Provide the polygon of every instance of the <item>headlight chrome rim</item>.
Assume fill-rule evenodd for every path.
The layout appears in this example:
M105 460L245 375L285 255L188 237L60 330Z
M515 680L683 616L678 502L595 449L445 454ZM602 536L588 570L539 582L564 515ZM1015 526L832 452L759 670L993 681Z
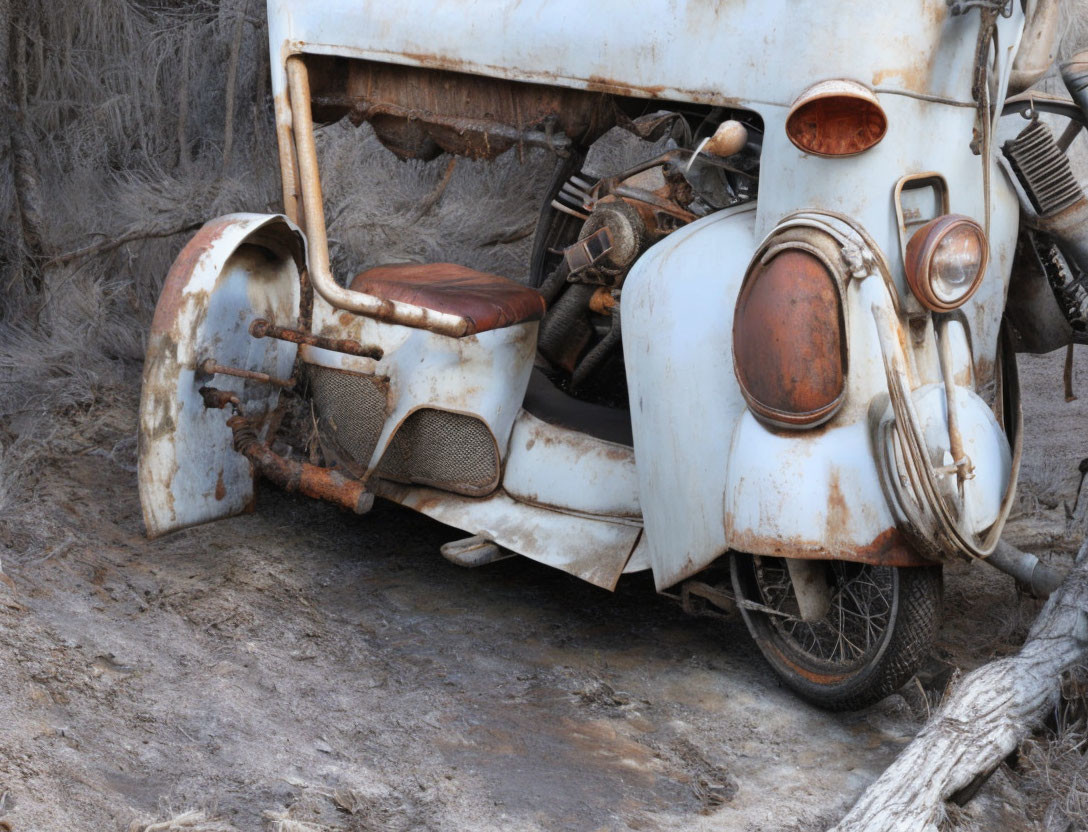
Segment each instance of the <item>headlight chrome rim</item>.
M904 266L907 282L912 292L925 307L934 312L949 312L963 306L977 291L987 270L989 258L989 244L982 226L972 218L957 214L947 214L936 218L920 228L913 234L906 247ZM943 243L953 234L967 229L976 236L979 252L975 275L960 294L954 294L947 290L941 291L934 285L939 276L934 274L934 259Z

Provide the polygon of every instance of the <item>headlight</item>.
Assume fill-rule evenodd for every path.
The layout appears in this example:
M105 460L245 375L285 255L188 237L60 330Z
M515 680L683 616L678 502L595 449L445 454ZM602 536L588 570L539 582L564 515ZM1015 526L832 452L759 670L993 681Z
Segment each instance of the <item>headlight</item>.
M963 215L948 214L936 218L917 230L907 244L904 266L909 287L921 303L932 311L945 312L959 307L971 297L980 284L988 262L988 244L982 227L972 219Z

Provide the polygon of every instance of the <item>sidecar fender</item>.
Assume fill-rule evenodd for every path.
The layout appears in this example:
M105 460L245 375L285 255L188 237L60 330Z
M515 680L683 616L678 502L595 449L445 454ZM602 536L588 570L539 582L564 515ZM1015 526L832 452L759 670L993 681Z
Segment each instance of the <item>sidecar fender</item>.
M138 482L146 530L150 537L243 512L253 500L253 475L248 460L233 451L227 411L206 409L198 389L206 384L238 395L247 416L259 417L274 410L280 396L276 387L227 375L203 376L197 366L210 357L219 364L261 372L282 378L290 377L298 346L288 342L250 337L249 326L256 317L292 327L298 320L300 292L299 274L305 263L305 242L300 229L282 215L230 214L206 223L182 250L169 271L154 314L145 360L140 404Z

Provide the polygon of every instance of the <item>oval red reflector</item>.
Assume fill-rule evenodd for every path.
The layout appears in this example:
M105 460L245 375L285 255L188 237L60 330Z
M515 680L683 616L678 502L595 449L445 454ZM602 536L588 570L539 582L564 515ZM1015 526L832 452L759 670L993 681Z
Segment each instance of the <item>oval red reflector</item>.
M743 285L737 302L733 330L734 364L740 386L752 413L778 426L808 426L827 420L836 411L844 392L846 368L845 337L839 293L832 275L818 258L804 251L788 250L776 255L765 265L757 264Z
M887 130L887 119L875 95L862 85L852 81L836 80L822 82L809 88L794 103L786 120L786 132L792 143L804 152L821 156L849 156L865 151L880 142Z

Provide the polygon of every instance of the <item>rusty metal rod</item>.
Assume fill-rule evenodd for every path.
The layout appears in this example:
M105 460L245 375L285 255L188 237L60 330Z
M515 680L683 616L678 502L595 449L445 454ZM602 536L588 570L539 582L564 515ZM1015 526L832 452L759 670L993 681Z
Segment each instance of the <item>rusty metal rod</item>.
M286 62L292 119L292 128L298 160L305 226L309 244L309 272L314 289L334 307L386 322L422 329L453 337L460 337L473 332L473 322L464 316L440 312L412 304L401 302L347 289L336 281L331 271L311 107L311 95L307 68L302 56L292 55Z
M247 418L237 415L227 419L227 424L233 431L235 449L249 459L257 473L289 492L295 492L314 498L324 500L348 509L358 514L365 514L373 505L374 495L367 491L364 482L346 476L338 470L316 466L309 463L285 458L276 453L258 439L255 428Z
M247 370L218 364L214 358L210 357L199 364L199 370L202 374L210 376L219 375L226 375L269 384L287 389L293 388L297 381L293 377L288 379L281 379L262 372Z
M383 357L384 353L380 346L364 345L352 339L343 339L320 336L299 330L281 327L262 319L256 319L251 324L249 330L251 335L256 338L270 337L299 344L304 344L342 353L379 360Z
M959 424L955 379L953 375L951 345L948 330L950 323L946 318L938 324L938 356L945 390L947 423L950 451L956 470L961 499L964 499L963 490L964 481L974 478L974 468L965 451ZM968 504L964 501L964 508Z

